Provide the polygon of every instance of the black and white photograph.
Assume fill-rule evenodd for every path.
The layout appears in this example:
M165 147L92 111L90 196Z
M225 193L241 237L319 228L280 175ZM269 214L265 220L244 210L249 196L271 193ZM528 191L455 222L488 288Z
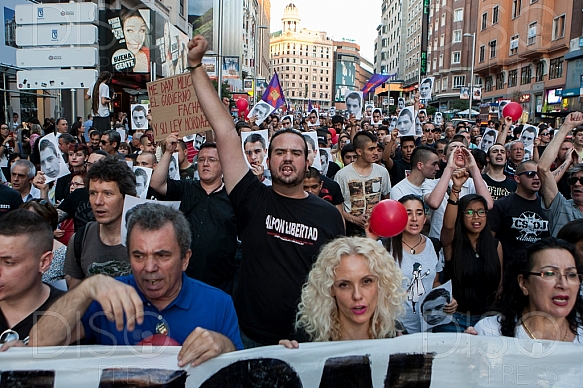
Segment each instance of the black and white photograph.
M397 103L397 109L400 110L404 109L405 107L405 99L401 97L399 97Z
M497 131L493 129L486 129L479 144L478 147L480 149L487 153L489 148L493 145L495 144L498 135L498 131Z
M421 316L421 325L422 331L427 331L438 325L446 324L452 322L452 315L448 314L444 311L445 306L452 301L452 296L451 281L449 281L444 284L436 288L425 294L423 298L420 302Z
M255 124L259 125L274 111L274 107L263 101L259 101L252 109L247 116L247 118L252 118L250 117L256 116Z
M308 148L308 160L311 166L315 168L321 172L321 161L319 155L319 147L318 143L317 132L313 131L309 131L311 132L306 132L302 133L306 141Z
M313 108L309 111L308 116L306 121L308 125L308 127L318 127L320 126L320 122L318 109L314 108Z
M132 130L144 130L148 128L148 122L147 117L149 109L149 104L131 104L131 114Z
M336 109L335 107L331 107L329 111L329 116L332 117L336 115Z
M281 122L281 128L285 129L289 128L293 128L294 119L293 115L286 115L282 117Z
M122 245L126 246L127 228L129 219L131 215L136 209L137 206L148 203L155 203L167 206L179 211L181 201L161 201L153 200L142 198L135 197L130 195L125 195L123 208L122 213L122 220L120 233L121 237L121 241Z
M396 127L399 132L399 137L410 136L416 136L416 125L414 109L411 105L401 110L397 119Z
M260 169L267 170L267 152L269 144L268 141L268 131L266 128L265 130L245 132L241 132L242 148L248 166L255 171Z
M365 118L371 118L373 113L374 107L374 105L369 103L365 105L365 112L364 114Z
M136 179L136 190L138 198L146 199L148 190L149 184L153 170L151 168L138 166L134 166L133 169Z
M362 118L363 96L362 91L347 91L347 94L345 96L346 109L349 114L354 114L356 119L359 120Z
M520 134L519 139L524 145L525 148L532 146L538 134L538 128L534 126L530 125L524 125L523 129Z
M422 80L419 90L420 99L423 100L431 100L432 96L432 92L434 83L434 77L428 77Z
M41 170L44 174L46 179L45 183L49 183L59 178L70 174L67 164L63 158L60 150L58 140L54 134L51 133L40 139L39 148Z
M372 112L372 116L370 124L373 126L377 127L382 125L383 116L382 114L382 110L379 108L375 108Z
M332 160L331 157L331 149L329 148L319 148L319 152L321 167L320 171L322 174L326 176L328 171L329 166L329 162Z
M442 126L443 124L443 116L441 112L436 112L434 115L434 122L435 126Z
M179 154L180 153L177 152L173 153L170 161L168 174L168 178L172 180L180 180L179 164L178 159L179 161Z
M503 110L506 105L512 101L510 100L502 100L500 101L499 102L498 117L499 119L503 119Z

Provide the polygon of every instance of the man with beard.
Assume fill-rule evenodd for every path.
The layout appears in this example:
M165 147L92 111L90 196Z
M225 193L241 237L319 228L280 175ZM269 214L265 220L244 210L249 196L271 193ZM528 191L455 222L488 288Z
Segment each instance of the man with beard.
M274 133L269 144L267 161L272 177L272 187L261 184L246 165L239 137L233 127L233 120L223 107L205 70L200 64L209 44L202 36L196 35L189 43L188 62L195 91L204 114L215 132L219 159L230 161L222 165L225 187L235 210L242 243L241 274L234 298L244 345L248 348L257 346L278 344L279 340L293 335L296 309L302 286L321 246L344 232L342 217L334 206L306 193L303 188L303 179L307 166L307 144L299 131L284 129Z
M346 222L348 235L365 236L364 229L373 206L382 199L388 198L391 188L391 184L388 172L383 166L376 164L379 158L376 137L365 131L358 133L354 138L354 144L358 158L352 163L339 171L335 176L335 180L340 186L344 199L344 205L342 214Z
M487 154L488 167L488 172L482 175L482 177L486 183L494 201L506 196L516 191L517 183L504 175L504 168L506 164L506 148L501 144L495 144L489 148Z

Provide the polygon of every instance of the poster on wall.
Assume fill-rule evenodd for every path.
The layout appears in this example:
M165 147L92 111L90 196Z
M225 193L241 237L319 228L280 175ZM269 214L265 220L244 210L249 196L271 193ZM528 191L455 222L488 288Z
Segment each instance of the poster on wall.
M152 48L151 42L152 38L151 33L152 26L150 17L152 12L148 9L138 9L134 8L130 9L122 6L120 10L105 10L105 28L100 28L100 42L107 42L104 49L108 62L104 64L102 59L102 66L109 64L114 72L135 73L150 73L151 50Z
M161 73L163 77L168 77L185 72L187 66L188 40L188 36L176 27L170 21L166 20L161 23L156 23L156 45L158 54L157 59L157 63L161 68Z

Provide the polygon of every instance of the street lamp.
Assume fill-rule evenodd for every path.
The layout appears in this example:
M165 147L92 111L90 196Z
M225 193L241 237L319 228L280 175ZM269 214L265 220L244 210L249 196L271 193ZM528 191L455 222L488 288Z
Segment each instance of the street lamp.
M260 55L258 55L258 51L257 48L259 39L258 38L258 29L267 29L270 27L266 26L258 26L256 22L255 24L254 35L255 40L254 45L254 57L255 55L254 64L254 81L252 90L253 92L253 99L254 105L257 101L257 97L256 93L257 89L257 77L258 65L257 67L258 58L258 56L260 61Z
M471 115L473 99L473 84L474 72L475 50L475 44L476 34L475 32L473 33L466 33L462 36L465 37L472 37L472 57L471 64L470 85L470 95L469 104L468 117L471 121Z

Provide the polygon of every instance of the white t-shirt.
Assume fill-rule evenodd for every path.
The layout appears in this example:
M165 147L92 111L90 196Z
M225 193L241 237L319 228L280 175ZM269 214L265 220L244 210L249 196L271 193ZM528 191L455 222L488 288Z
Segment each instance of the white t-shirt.
M347 213L351 213L356 215L369 214L374 206L385 196L389 194L391 189L391 185L388 171L383 167L373 163L371 173L367 176L362 176L355 171L352 164L350 164L339 171L335 176L335 180L340 186L344 200L344 209Z
M446 193L439 208L431 211L431 227L429 237L440 238L441 231L443 224L444 213L447 206L447 199L450 196ZM426 196L434 191L435 187L439 181L439 179L426 179L422 186L423 197L426 198ZM469 178L462 186L459 198L469 194L475 194L476 192L474 182L472 178ZM449 186L451 190L452 183L450 179Z
M501 329L498 314L493 316L487 317L482 319L476 324L474 328L478 333L478 335L493 336L501 336ZM522 325L518 325L515 330L515 338L521 339L532 340ZM579 327L577 331L577 335L573 341L573 343L579 344L583 344L583 328Z
M414 194L422 197L422 188L413 184L406 178L402 180L391 189L390 198L396 200L398 200L403 197L407 195Z
M109 104L101 104L101 97L110 98L109 89L108 85L103 82L99 85L99 96L98 111L97 113L93 112L94 116L105 117L110 117ZM94 85L88 90L87 95L92 98L93 89Z

